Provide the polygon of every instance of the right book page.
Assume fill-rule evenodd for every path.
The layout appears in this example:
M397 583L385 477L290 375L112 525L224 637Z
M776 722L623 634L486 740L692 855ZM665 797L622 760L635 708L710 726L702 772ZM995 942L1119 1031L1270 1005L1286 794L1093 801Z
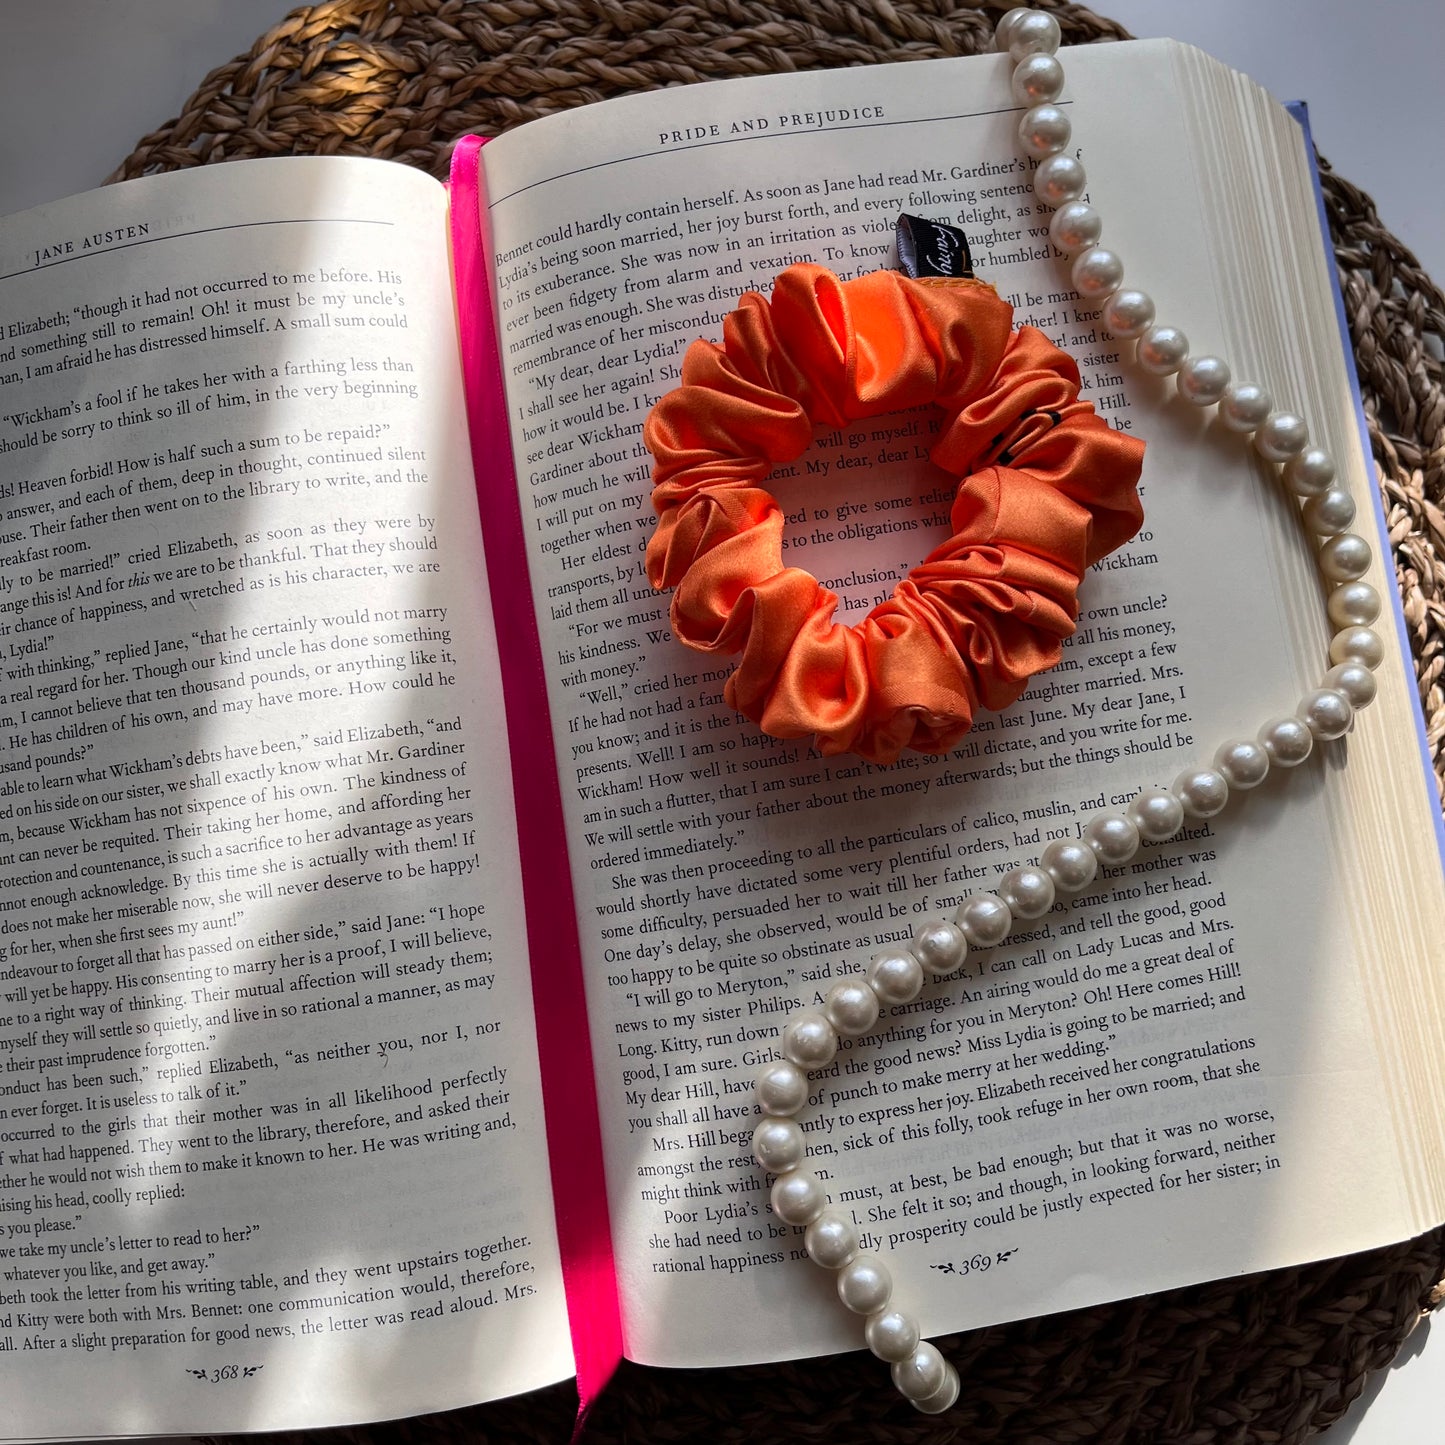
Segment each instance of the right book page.
M1070 290L1018 151L1005 56L727 82L639 96L528 126L484 151L504 367L579 907L629 1355L654 1364L723 1364L858 1348L859 1332L791 1230L776 1222L750 1156L751 1080L792 1010L1058 838L1293 708L1328 666L1323 588L1294 504L1243 443L1139 371ZM1435 818L1398 619L1387 616L1379 698L1348 737L1124 868L901 1008L819 1074L804 1124L816 1169L894 1268L896 1299L934 1334L1352 1250L1418 1232L1440 1217L1439 991L1427 968L1445 922ZM1110 422L1146 438L1144 530L1089 575L1065 658L1004 715L982 714L960 750L879 768L763 736L720 702L729 659L692 654L673 640L641 566L653 520L641 424L695 335L716 339L738 296L794 261L819 261L847 277L890 263L893 221L901 209L963 226L981 275L1081 365L1086 393ZM1167 321L1306 417L1364 511L1374 490L1360 447L1302 139L1269 97L1192 50L1148 42L1066 52L1067 104L1109 242ZM770 482L787 520L784 561L810 570L840 595L839 620L856 620L947 535L953 481L926 461L935 418L925 410L829 432Z

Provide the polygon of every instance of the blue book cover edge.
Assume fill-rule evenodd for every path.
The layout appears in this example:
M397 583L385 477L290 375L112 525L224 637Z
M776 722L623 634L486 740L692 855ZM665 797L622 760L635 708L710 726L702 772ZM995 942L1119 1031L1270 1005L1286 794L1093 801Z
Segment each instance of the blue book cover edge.
M1368 465L1375 466L1368 424L1364 412L1359 378L1340 285L1339 276L1306 103L1294 100L1284 106L1302 129L1319 224L1330 265L1331 290L1362 451ZM1393 554L1381 490L1375 485L1371 490L1377 543L1381 557L1387 559L1391 578L1386 601L1392 609L1405 654L1408 676L1416 677L1398 588L1394 583ZM1433 769L1433 760L1426 735L1423 711L1416 691L1412 713L1442 868L1445 868L1445 819Z

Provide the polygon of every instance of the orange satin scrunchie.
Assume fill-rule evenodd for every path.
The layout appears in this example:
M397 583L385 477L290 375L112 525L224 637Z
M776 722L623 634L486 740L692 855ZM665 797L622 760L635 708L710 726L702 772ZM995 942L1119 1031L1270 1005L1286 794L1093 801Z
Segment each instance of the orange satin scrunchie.
M979 705L998 710L1016 701L1032 675L1056 663L1077 616L1077 588L1085 568L1135 534L1143 518L1137 494L1143 443L1110 428L1079 395L1076 363L1031 327L1012 331L1012 308L986 284L972 280L915 280L884 270L844 282L821 266L792 266L777 278L771 300L749 291L724 322L724 344L694 340L683 358L681 386L655 404L643 434L655 460L653 501L660 521L647 549L648 576L654 588L676 587L670 618L679 639L702 652L742 655L723 692L727 702L777 738L813 737L824 755L851 751L873 763L892 763L905 747L928 753L947 751L965 735ZM946 417L930 457L960 481L950 516L954 532L855 627L832 621L838 598L806 571L781 563L783 513L763 484L773 466L797 460L813 440L813 430L929 403Z

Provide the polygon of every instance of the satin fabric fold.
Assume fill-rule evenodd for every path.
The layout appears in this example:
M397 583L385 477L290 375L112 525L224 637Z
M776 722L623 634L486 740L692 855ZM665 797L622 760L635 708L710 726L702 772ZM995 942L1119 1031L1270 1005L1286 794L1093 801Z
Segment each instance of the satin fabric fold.
M1131 537L1143 521L1137 490L1143 443L1111 429L1079 395L1074 361L1033 328L1012 329L1012 308L987 285L973 280L914 280L886 270L845 282L818 265L797 265L779 275L770 300L750 291L725 320L723 344L695 340L684 355L680 387L661 398L649 416L643 437L654 458L653 503L660 520L646 552L651 585L675 588L670 617L679 640L702 652L741 656L723 691L726 701L779 739L812 738L822 754L850 752L882 765L905 750L946 752L964 737L978 708L1001 709L1016 700L1034 674L1055 664L1077 617L1077 588L1086 568ZM834 621L838 597L804 570L782 564L783 513L765 486L772 467L796 460L811 444L815 430L929 403L946 415L929 457L959 481L951 511L952 536L905 576L889 598L853 627Z

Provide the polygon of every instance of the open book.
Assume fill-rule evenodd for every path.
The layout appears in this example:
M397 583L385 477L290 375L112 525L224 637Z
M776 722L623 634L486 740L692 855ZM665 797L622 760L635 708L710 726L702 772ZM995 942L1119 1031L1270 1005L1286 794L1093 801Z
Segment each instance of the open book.
M486 146L451 191L400 167L342 159L243 163L140 181L27 212L0 227L0 648L0 1379L11 1437L279 1429L406 1415L528 1390L605 1356L617 1321L629 1358L660 1365L722 1365L859 1348L858 1324L770 1210L749 1150L752 1076L792 1008L1088 819L1285 711L1320 677L1327 642L1319 580L1295 513L1244 447L1140 375L1069 290L1015 149L1005 56L727 82L644 95L542 120ZM896 1296L933 1334L1361 1248L1417 1233L1442 1219L1439 949L1445 921L1434 799L1397 616L1377 698L1348 739L1158 848L904 1007L817 1077L808 1141L832 1192L895 1265ZM692 340L795 259L853 274L886 264L900 208L962 225L982 275L1078 361L1101 414L1147 438L1144 531L1090 575L1066 658L1005 715L984 715L959 751L880 769L763 736L721 704L727 663L681 649L641 568L652 519L641 422ZM1304 143L1292 119L1247 82L1184 47L1148 42L1071 53L1068 102L1109 237L1166 318L1304 413L1362 506L1370 496ZM949 481L926 462L931 416L913 412L826 435L774 480L795 557L860 615L947 532Z

